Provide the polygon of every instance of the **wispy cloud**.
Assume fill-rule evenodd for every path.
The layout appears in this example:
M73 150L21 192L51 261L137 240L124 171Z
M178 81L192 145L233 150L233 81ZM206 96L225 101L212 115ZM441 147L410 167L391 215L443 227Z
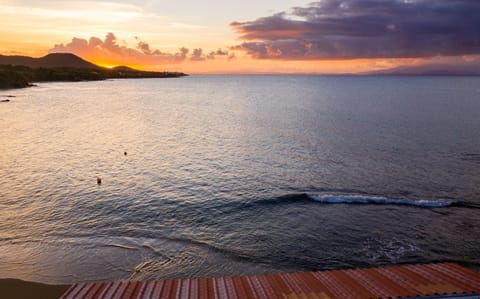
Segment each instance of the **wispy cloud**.
M74 23L80 21L82 25L91 23L102 24L113 22L128 21L145 15L145 12L140 8L134 5L109 2L79 1L70 1L66 2L45 3L40 7L15 4L10 4L2 5L2 10L1 14L5 17L12 16L16 16L18 20L27 20L31 19L38 20L44 20L50 22L54 22L59 20L68 21ZM42 26L42 24L37 25Z
M207 28L204 26L196 25L183 23L175 22L172 23L168 25L171 26L169 27L180 30L197 31Z
M183 15L162 15L161 11L149 9L145 3L113 0L108 1L75 0L69 1L47 0L43 1L25 0L0 0L0 31L2 39L0 46L0 51L6 51L15 48L25 49L38 54L56 42L69 40L73 36L89 39L90 36L101 36L108 32L114 32L130 43L134 43L133 35L140 34L162 51L174 52L178 48L184 46L191 48L199 45L205 48L205 44L213 45L204 41L208 39L208 34L203 33L208 28L198 25L198 21L192 17Z
M289 11L247 22L234 22L230 25L235 29L243 43L236 45L231 49L244 51L254 58L311 60L373 58L406 58L471 55L480 53L480 2L469 0L322 0L305 7L294 7Z

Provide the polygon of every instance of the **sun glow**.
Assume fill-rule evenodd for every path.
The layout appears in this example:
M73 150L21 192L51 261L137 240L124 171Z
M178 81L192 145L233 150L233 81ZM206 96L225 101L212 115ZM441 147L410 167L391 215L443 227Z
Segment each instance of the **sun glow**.
M424 20L418 19L414 23L418 31L410 37L407 31L401 34L403 15L386 1L382 2L386 11L397 18L383 24L385 30L379 35L357 36L358 32L369 32L370 27L358 29L351 13L342 14L339 19L331 20L327 18L328 12L324 6L309 5L307 0L281 0L273 2L266 1L252 5L219 3L214 11L199 2L185 1L185 5L160 1L107 1L77 0L60 2L56 1L44 1L40 4L33 5L30 0L0 0L0 17L2 24L0 31L0 55L24 55L40 57L49 53L68 52L106 68L121 66L153 71L180 71L191 74L202 73L309 73L321 74L358 73L382 70L390 68L419 66L437 63L455 69L463 68L472 69L480 64L480 56L475 41L476 31L458 29L460 41L453 43L447 31L439 38L422 29ZM345 35L342 39L330 38L321 26L309 26L305 19L306 15L314 16L315 25L326 21L330 27ZM430 23L444 27L442 15L432 12ZM420 32L433 42L416 43L414 36ZM367 21L375 16L376 12L368 12L363 18ZM467 4L458 11L467 11L467 8L476 9L475 5ZM449 14L454 19L462 20L453 9ZM341 1L346 3L338 9L352 10L347 1ZM288 11L293 2L302 9ZM467 16L471 22L477 22L473 14ZM442 5L447 5L448 0L441 0ZM428 12L428 7L418 6ZM371 38L378 42L366 42ZM276 11L284 14L271 14Z

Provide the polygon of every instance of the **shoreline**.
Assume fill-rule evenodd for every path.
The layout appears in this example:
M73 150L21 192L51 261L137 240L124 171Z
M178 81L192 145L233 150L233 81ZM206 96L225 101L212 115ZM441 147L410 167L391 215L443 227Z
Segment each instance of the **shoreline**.
M0 65L0 90L16 89L35 86L35 83L48 82L70 82L93 81L101 81L109 79L135 79L158 78L177 78L189 75L181 72L165 72L142 71L123 67L119 67L110 69L98 68L52 67L54 68L34 68L26 66L16 65Z
M18 279L4 278L0 278L0 293L2 298L19 299L37 298L52 299L57 299L61 297L71 285L53 285L45 284L34 282L26 281Z

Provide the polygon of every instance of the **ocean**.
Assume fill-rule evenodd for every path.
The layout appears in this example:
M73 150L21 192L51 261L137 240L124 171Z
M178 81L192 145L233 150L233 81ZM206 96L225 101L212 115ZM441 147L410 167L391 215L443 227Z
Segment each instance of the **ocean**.
M440 261L464 261L480 259L480 77L336 76L199 76L170 79L111 80L98 82L60 83L42 83L33 88L0 91L0 100L9 96L10 102L0 104L0 278L16 278L47 283L65 283L132 279L139 280L322 270Z

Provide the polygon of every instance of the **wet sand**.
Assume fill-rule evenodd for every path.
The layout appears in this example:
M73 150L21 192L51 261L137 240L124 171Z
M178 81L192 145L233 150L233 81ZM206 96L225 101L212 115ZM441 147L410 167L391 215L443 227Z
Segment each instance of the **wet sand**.
M57 299L61 297L69 287L69 285L48 285L39 283L31 282L24 281L16 279L0 279L0 298L19 299L29 299L33 298L52 299Z

